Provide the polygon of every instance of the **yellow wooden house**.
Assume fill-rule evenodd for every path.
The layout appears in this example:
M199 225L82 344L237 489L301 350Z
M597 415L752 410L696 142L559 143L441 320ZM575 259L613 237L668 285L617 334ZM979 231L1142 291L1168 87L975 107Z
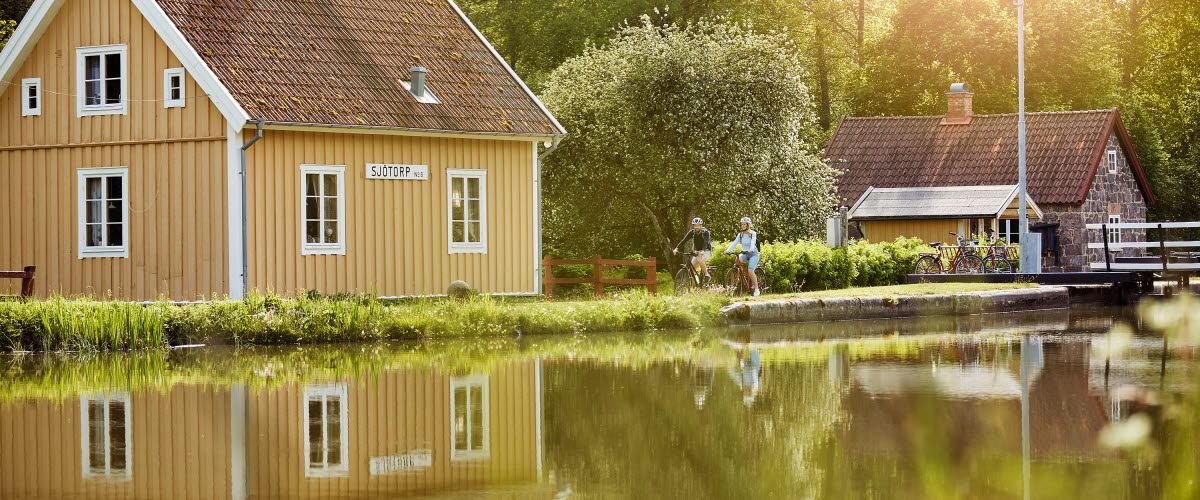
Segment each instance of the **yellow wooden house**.
M566 132L451 0L301 1L287 0L36 0L0 55L0 182L6 189L0 200L0 270L37 266L36 295L96 295L128 300L238 298L249 290L295 293L307 290L400 296L442 293L450 281L463 280L485 293L537 293L540 249L539 148L552 147Z
M868 187L848 212L848 220L861 238L876 242L891 241L899 237L915 237L927 242L941 241L956 244L952 232L962 235L977 235L991 233L997 238L1010 242L1015 235L1019 214L1018 187L1014 185L993 185L989 186L965 186L882 188ZM1043 217L1041 210L1031 199L1025 209L1029 220L1035 221Z

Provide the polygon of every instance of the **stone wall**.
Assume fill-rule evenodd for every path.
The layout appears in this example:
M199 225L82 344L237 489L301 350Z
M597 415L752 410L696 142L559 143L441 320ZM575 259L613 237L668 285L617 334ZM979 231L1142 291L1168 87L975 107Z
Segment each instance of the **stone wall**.
M1104 261L1103 249L1087 249L1087 243L1104 241L1100 230L1085 230L1085 224L1108 222L1108 215L1121 214L1121 222L1146 222L1146 203L1124 152L1121 148L1115 134L1111 134L1085 201L1080 204L1039 204L1045 216L1045 222L1059 222L1060 258L1061 267L1055 267L1053 257L1043 258L1043 271L1088 271L1088 263ZM1122 230L1121 241L1145 241L1145 230ZM1117 173L1109 174L1107 150L1114 148L1117 152ZM1145 254L1140 248L1113 255L1135 256Z

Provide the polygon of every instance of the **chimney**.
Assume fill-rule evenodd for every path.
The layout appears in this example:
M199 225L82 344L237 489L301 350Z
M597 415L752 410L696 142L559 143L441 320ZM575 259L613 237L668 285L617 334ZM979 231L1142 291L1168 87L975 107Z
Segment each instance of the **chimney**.
M941 123L942 125L953 124L966 124L970 123L972 116L972 95L966 83L955 83L950 86L950 91L945 94L947 97L947 112Z
M427 71L425 67L410 67L410 92L415 96L419 98L423 97L425 93L425 78Z

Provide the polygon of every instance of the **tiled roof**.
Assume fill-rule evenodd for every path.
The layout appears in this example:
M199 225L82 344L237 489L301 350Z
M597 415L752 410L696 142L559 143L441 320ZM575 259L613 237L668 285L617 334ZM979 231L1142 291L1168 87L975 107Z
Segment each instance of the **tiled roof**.
M848 205L855 202L868 187L885 188L899 187L991 185L1016 184L1018 173L1017 131L1018 116L1014 114L974 115L969 124L941 125L943 116L900 117L845 117L839 124L825 155L830 164L843 172L838 188L842 203ZM1027 182L1031 198L1040 204L1081 202L1085 198L1111 132L1116 132L1147 202L1153 202L1153 196L1117 111L1111 109L1094 111L1027 113Z
M545 135L559 133L559 129L447 0L157 0L164 11L252 119L281 123L363 126L502 134ZM415 66L427 67L427 86L442 104L419 104L399 82L408 79L408 68Z

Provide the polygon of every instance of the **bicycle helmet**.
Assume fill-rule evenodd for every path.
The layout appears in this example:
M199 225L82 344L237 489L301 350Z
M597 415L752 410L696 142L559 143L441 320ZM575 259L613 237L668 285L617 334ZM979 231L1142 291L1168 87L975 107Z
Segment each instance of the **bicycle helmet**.
M704 221L699 217L695 217L692 221L691 223L694 225L697 224L703 225L704 223Z
M753 224L752 219L748 217L744 217L740 219L739 223Z

